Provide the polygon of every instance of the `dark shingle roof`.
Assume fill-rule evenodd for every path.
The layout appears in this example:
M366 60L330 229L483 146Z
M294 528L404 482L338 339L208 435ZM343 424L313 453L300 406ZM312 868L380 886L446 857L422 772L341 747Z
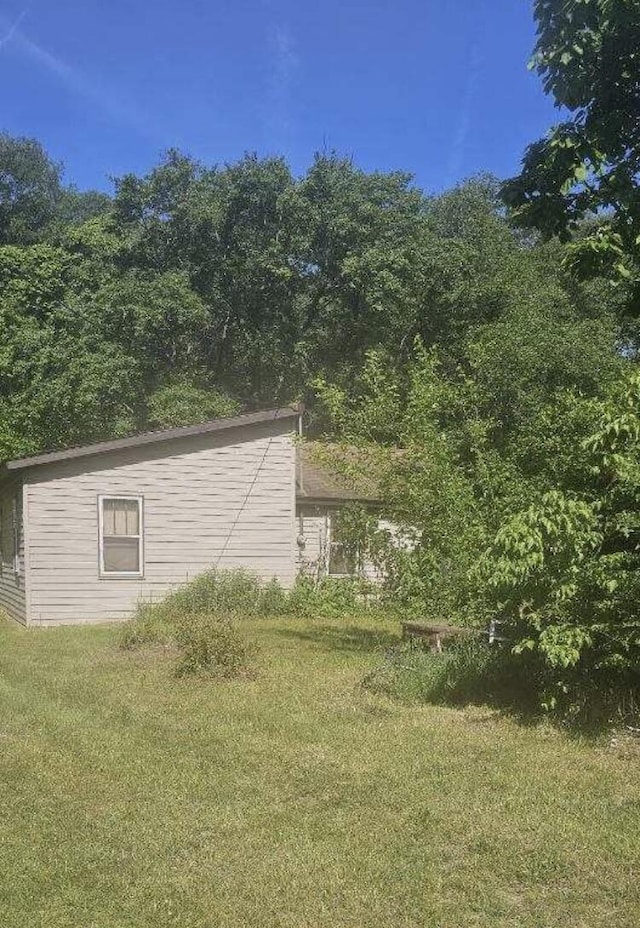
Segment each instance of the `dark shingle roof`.
M375 503L380 499L377 483L374 478L361 476L346 477L340 471L346 457L357 458L357 449L345 449L341 446L317 442L307 442L297 448L296 494L299 502L344 502L355 501Z

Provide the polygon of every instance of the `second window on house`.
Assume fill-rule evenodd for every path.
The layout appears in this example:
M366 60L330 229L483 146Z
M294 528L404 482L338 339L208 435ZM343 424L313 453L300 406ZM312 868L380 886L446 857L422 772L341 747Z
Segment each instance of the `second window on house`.
M98 501L99 505L99 534L100 574L105 577L114 576L141 577L143 572L143 516L142 497L134 496L100 496Z

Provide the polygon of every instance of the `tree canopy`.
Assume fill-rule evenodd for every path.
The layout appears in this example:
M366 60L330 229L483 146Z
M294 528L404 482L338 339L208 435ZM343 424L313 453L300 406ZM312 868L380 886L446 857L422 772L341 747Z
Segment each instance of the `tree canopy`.
M539 35L532 63L543 80L544 87L567 117L527 149L520 175L504 184L503 193L520 224L574 243L567 256L572 266L584 276L612 269L623 279L635 281L632 304L635 315L640 311L638 283L640 248L640 29L640 5L634 0L536 0L534 8Z

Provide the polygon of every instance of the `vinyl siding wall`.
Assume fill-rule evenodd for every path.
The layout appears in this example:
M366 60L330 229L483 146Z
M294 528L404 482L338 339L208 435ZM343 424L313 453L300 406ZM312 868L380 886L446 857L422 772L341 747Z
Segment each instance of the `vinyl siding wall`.
M14 499L16 501L17 515L18 552L17 565L13 563L5 563L5 558L0 556L0 608L13 618L21 622L26 622L25 572L23 519L22 480L18 478L2 484L0 488L0 523L4 512L11 512Z
M213 566L247 568L264 579L275 577L288 586L295 577L295 468L291 421L280 420L217 434L212 434L41 466L26 472L25 500L28 511L29 619L36 624L97 621L126 618L141 600L158 599L169 590ZM143 496L144 577L140 578L103 578L99 577L98 495Z
M331 516L338 511L338 507L313 506L302 503L298 505L297 516L298 523L297 568L299 574L315 579L328 576L329 560L329 548L331 537ZM379 569L370 561L365 559L361 574L363 578L373 582L378 582L384 579ZM388 529L391 524L381 520L379 524L379 528Z

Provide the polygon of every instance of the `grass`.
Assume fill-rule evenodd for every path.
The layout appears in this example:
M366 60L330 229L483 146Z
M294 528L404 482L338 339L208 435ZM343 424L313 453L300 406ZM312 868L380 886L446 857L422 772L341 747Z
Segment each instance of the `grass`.
M407 706L359 685L378 659L377 649L394 641L394 629L365 621L252 619L244 628L258 647L258 676L224 683L175 676L170 650L121 651L114 628L67 628L29 631L0 622L0 920L2 928L267 928L369 928L467 928L561 928L635 927L640 906L640 783L637 755L566 737L547 726L522 726L489 710Z

